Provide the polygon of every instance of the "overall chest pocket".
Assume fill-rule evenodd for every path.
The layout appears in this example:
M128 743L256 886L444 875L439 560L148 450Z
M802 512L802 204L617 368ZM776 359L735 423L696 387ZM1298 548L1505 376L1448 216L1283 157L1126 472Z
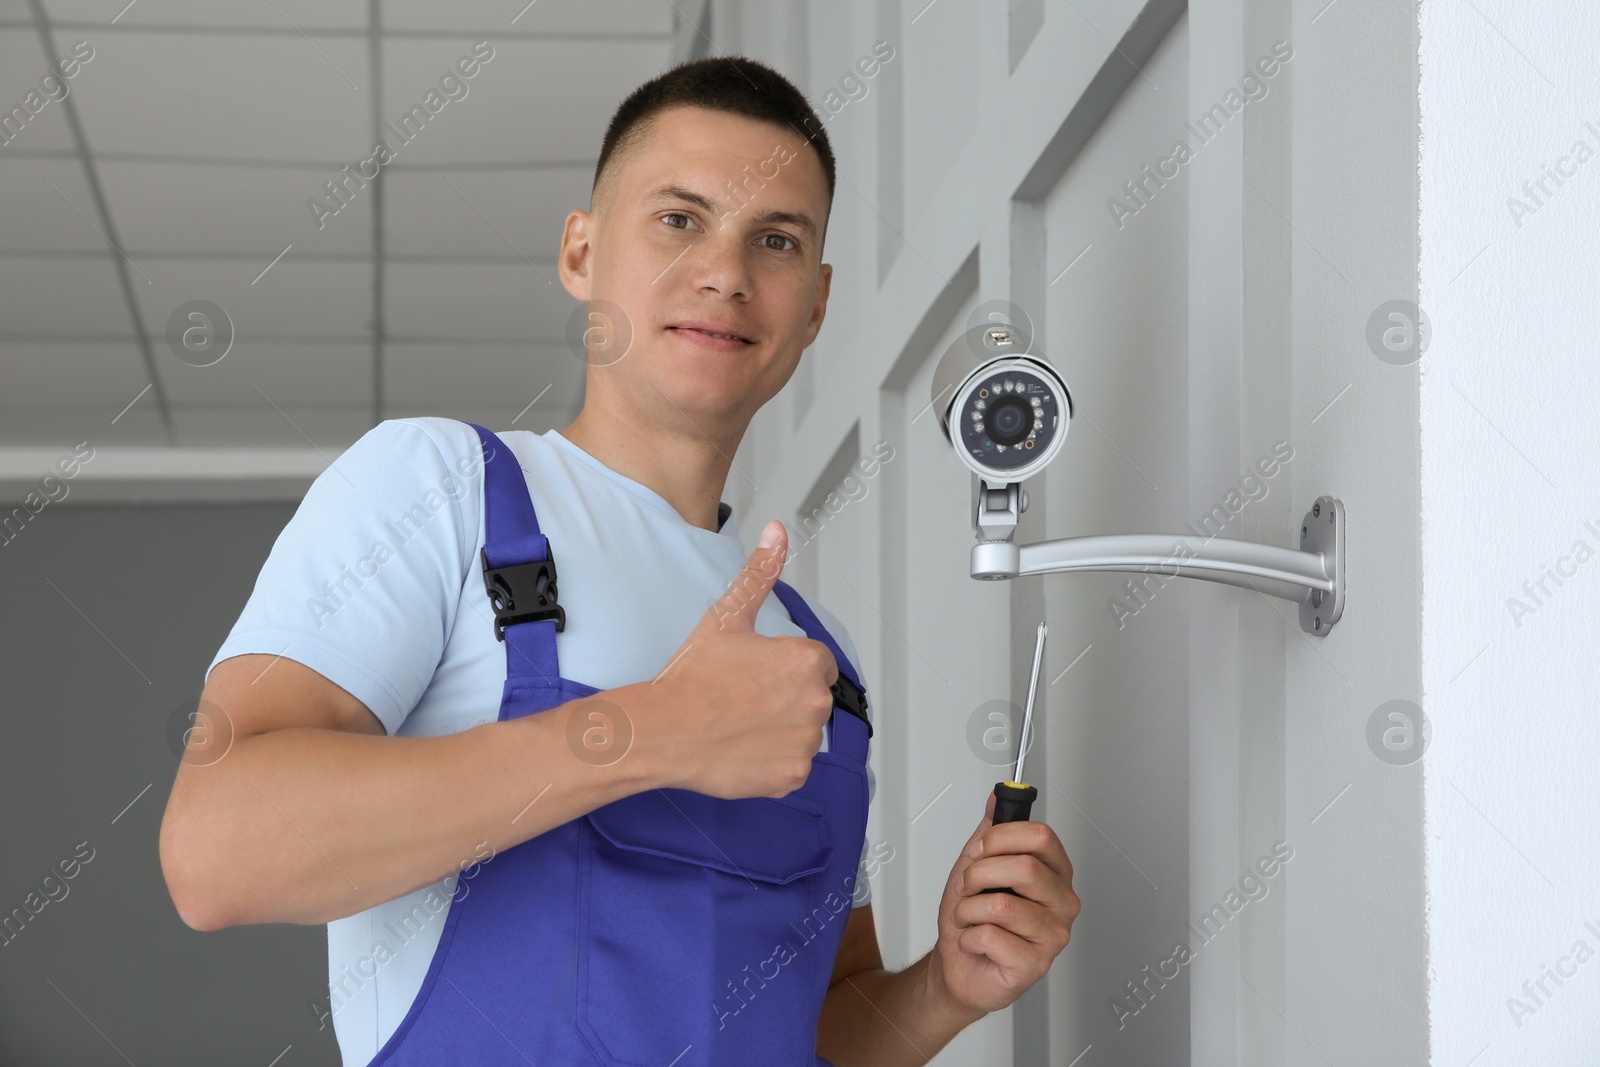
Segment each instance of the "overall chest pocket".
M610 1067L689 1067L726 1064L814 1064L816 1006L811 1004L815 968L833 963L816 959L820 949L806 947L833 852L825 808L801 791L782 798L719 799L683 789L655 789L610 804L581 819L578 901L579 945L577 1024L598 1058Z

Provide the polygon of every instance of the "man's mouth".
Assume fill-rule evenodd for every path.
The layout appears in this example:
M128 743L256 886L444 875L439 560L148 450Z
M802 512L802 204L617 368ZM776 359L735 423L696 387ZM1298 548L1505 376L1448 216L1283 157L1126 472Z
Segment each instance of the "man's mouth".
M709 325L693 324L686 323L673 325L667 328L670 329L700 334L721 340L741 342L745 344L754 344L750 339L738 333L718 330Z

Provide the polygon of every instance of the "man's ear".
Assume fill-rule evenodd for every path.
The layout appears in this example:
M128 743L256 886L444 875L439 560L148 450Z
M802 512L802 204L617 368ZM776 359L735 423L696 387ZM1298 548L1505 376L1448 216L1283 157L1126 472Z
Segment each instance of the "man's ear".
M558 259L558 268L563 286L573 298L581 302L590 301L592 293L592 264L593 244L597 223L596 217L586 210L574 210L566 217Z
M801 346L803 350L811 345L819 332L825 317L827 303L831 286L831 280L833 269L831 264L823 263L819 265L819 283L817 289L817 295L807 327L805 343Z

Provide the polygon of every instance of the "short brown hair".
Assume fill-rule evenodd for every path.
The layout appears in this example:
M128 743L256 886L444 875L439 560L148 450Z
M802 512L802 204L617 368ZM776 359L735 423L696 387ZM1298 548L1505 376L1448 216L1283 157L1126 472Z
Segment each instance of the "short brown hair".
M656 114L675 106L692 106L729 113L794 129L818 152L826 179L829 214L835 190L835 159L821 120L797 87L772 67L746 56L725 56L688 61L676 66L636 88L620 104L608 125L597 164L591 194L591 209L609 163L644 139Z

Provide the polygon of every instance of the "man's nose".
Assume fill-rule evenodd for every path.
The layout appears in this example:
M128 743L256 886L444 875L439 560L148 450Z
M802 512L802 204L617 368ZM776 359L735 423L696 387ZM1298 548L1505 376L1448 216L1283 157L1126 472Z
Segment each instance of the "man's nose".
M752 251L736 221L724 218L713 222L710 233L685 256L683 263L688 279L697 289L714 291L725 297L748 297L753 291L753 276L750 258Z

